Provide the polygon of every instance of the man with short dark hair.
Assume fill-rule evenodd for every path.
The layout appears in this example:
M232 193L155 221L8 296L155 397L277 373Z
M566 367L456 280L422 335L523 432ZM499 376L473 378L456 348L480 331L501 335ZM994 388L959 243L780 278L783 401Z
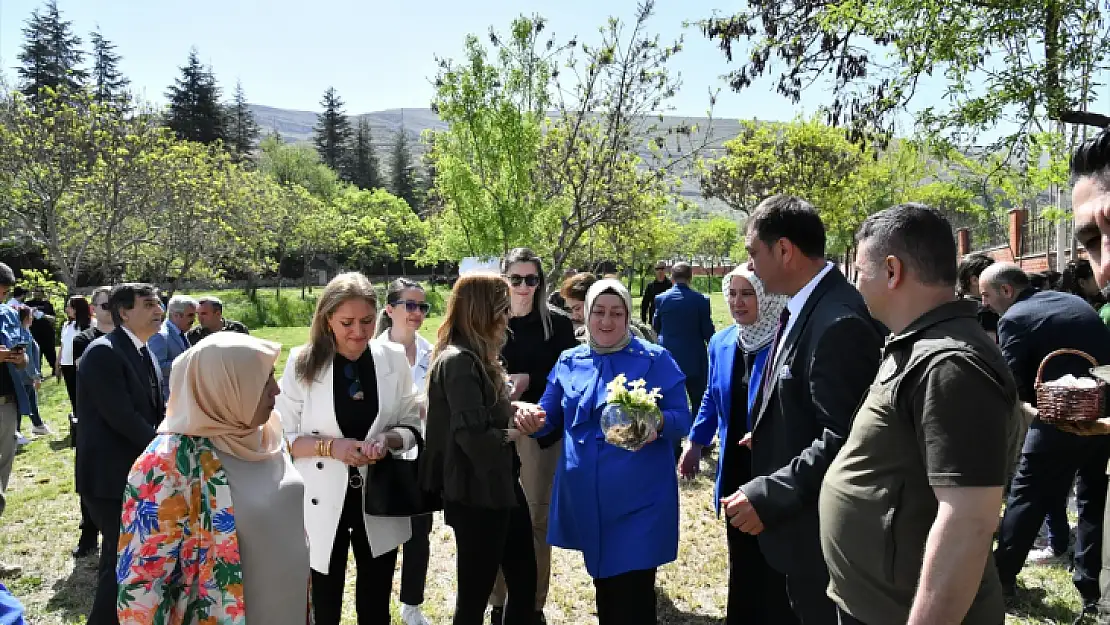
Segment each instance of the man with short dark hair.
M759 545L769 564L786 577L787 590L793 610L803 625L836 625L838 610L826 593L830 580L821 549L817 504L821 481L848 434L855 410L876 373L882 341L879 329L870 316L861 296L825 257L825 228L814 206L799 198L779 194L763 201L749 219L746 241L750 266L764 284L765 291L791 297L780 320L753 407L753 427L750 440L753 479L721 501L732 526L759 537Z
M656 301L656 297L672 288L674 284L666 276L667 264L663 261L658 261L654 267L655 277L653 282L647 284L644 288L641 301L640 317L642 322L646 324L652 324L655 315Z
M1029 427L1020 460L1012 480L999 535L995 558L1003 588L1010 594L1016 590L1017 577L1025 563L1046 513L1055 502L1065 501L1072 484L1078 479L1077 498L1079 522L1076 534L1073 581L1083 601L1085 613L1095 613L1100 595L1098 577L1101 566L1101 533L1097 528L1103 513L1107 486L1106 469L1110 454L1110 439L1086 439L1037 420ZM1059 349L1081 350L1102 363L1110 363L1110 331L1087 301L1074 295L1050 290L1036 291L1020 267L1012 263L995 263L979 276L984 302L1001 315L998 327L999 344L1016 381L1021 400L1037 406L1035 384L1039 367L1050 354ZM1091 365L1082 357L1066 354L1051 358L1044 366L1043 381L1052 381L1067 375L1088 378Z
M991 337L997 340L997 332L998 314L982 303L981 291L979 285L979 277L985 269L994 263L994 259L981 253L973 253L967 255L960 263L957 270L957 294L961 297L974 301L977 305L977 317L981 326Z
M919 204L904 204L871 215L857 232L857 285L873 316L893 332L883 349L880 370L857 412L848 439L824 476L819 503L822 546L831 579L829 593L838 606L841 625L895 623L930 625L937 623L1001 623L1006 619L1002 589L989 555L1009 462L1009 434L1018 427L1013 416L1018 393L999 346L979 327L974 302L956 298L956 248L950 224L939 212Z
M678 262L673 266L671 275L674 286L655 297L655 309L652 326L658 337L659 344L669 351L685 376L685 386L690 403L694 410L700 405L707 385L708 363L707 345L714 333L709 298L689 287L693 276L692 268L688 263Z
M197 299L196 314L198 325L189 331L186 335L190 345L195 345L205 338L216 332L223 331L233 331L249 335L249 329L243 324L237 321L223 318L223 302L215 296L205 296Z
M16 435L20 413L30 413L27 399L19 382L18 370L27 366L28 360L26 350L13 349L18 345L22 327L17 312L6 304L0 304L0 516L4 511L8 484L17 449ZM16 281L13 271L8 265L0 262L0 302L4 301ZM0 577L18 576L22 569L18 566L0 562Z
M76 486L102 538L97 588L88 622L92 625L117 624L116 546L118 542L123 495L129 470L136 459L153 438L164 413L159 374L146 343L160 328L163 312L156 288L150 285L129 283L113 287L107 303L116 329L93 341L83 355L78 370L78 437Z

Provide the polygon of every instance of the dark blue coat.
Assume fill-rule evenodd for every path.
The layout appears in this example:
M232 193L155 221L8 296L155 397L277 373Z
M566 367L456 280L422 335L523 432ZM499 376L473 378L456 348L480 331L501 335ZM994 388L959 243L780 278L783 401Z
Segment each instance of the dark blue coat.
M705 377L708 367L706 346L714 332L708 297L693 290L687 285L680 283L655 298L656 308L653 320L653 327L659 335L659 344L667 348L686 377L694 378Z

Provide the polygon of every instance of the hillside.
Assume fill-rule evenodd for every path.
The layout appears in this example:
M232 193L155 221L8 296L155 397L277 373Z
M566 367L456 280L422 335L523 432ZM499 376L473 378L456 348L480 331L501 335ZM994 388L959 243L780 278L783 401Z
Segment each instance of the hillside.
M431 109L425 108L395 109L351 115L353 126L360 119L366 118L371 126L375 145L382 163L388 165L386 154L395 141L396 133L402 129L410 136L414 156L419 158L425 151L419 137L426 130L445 130L446 126ZM692 144L699 144L709 135L709 146L703 154L704 158L714 158L723 152L723 142L735 136L739 129L739 121L734 119L712 119L694 117L664 116L660 126L665 129L688 125L695 126L697 130L690 139L685 139L680 143L670 139L668 147L674 152ZM287 142L310 141L316 121L317 112L292 110L252 104L251 108L265 135L277 130ZM708 201L701 197L700 186L695 176L690 174L691 168L686 166L681 196L712 213L734 214L728 207L717 201ZM648 163L652 160L646 144L641 154ZM645 119L645 125L659 121Z

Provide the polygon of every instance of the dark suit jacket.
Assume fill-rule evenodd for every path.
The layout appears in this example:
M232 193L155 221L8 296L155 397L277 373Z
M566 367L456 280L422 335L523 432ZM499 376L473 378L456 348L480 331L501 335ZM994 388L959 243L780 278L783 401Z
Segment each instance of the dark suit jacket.
M137 349L121 327L93 341L85 352L78 368L78 425L79 431L76 462L76 489L79 494L99 498L121 499L131 466L155 435L155 430L163 418L164 409L160 400L156 404L151 401L150 378L153 373L145 366Z
M1028 290L1023 293L998 321L998 342L1015 379L1021 400L1036 405L1034 386L1037 369L1048 354L1058 349L1071 348L1083 351L1095 358L1100 365L1110 364L1110 331L1090 304L1082 298L1062 292ZM1034 419L1023 448L1027 451L1037 449L1065 453L1066 449L1076 450L1087 443L1085 439ZM1071 374L1080 377L1089 377L1090 363L1079 356L1062 355L1051 359L1046 366L1043 379L1049 381ZM1092 439L1105 439L1109 437L1088 437Z
M707 345L714 333L708 297L695 291L685 284L678 284L656 297L653 327L658 334L659 339L658 343L668 350L687 378L706 376L708 368Z
M817 500L823 476L848 435L855 412L877 372L884 331L870 316L859 292L834 268L821 279L801 310L775 359L762 374L772 377L768 397L757 396L752 441L752 474L757 477L741 487L766 528L759 536L760 547L769 563L781 573L805 575L825 566L819 541Z
M645 286L642 298L640 312L641 323L651 323L654 318L656 306L656 296L672 288L673 284L670 279L665 278L662 282L654 280Z

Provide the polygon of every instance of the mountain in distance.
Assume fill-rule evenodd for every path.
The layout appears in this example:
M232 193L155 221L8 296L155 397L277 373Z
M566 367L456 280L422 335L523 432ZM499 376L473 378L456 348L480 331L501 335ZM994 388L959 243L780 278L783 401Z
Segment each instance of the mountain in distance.
M419 160L426 149L420 139L425 130L444 131L448 126L429 108L405 108L349 115L353 127L357 127L358 120L365 118L371 126L374 144L383 167L388 167L389 152L396 140L396 133L403 128L410 140L410 146L415 159ZM691 145L700 145L708 132L709 142L701 154L701 158L716 158L724 153L723 142L737 135L740 127L737 119L726 119L665 115L660 123L658 117L644 120L644 126L655 123L662 129L673 129L689 126L697 128L689 137L674 133L667 135L667 148L670 154L680 153ZM313 129L317 122L317 113L251 104L251 108L264 136L276 131L288 142L311 141ZM681 196L708 212L735 217L740 215L721 202L703 199L697 177L693 172L693 162L683 162ZM653 158L645 142L641 155L648 164Z

